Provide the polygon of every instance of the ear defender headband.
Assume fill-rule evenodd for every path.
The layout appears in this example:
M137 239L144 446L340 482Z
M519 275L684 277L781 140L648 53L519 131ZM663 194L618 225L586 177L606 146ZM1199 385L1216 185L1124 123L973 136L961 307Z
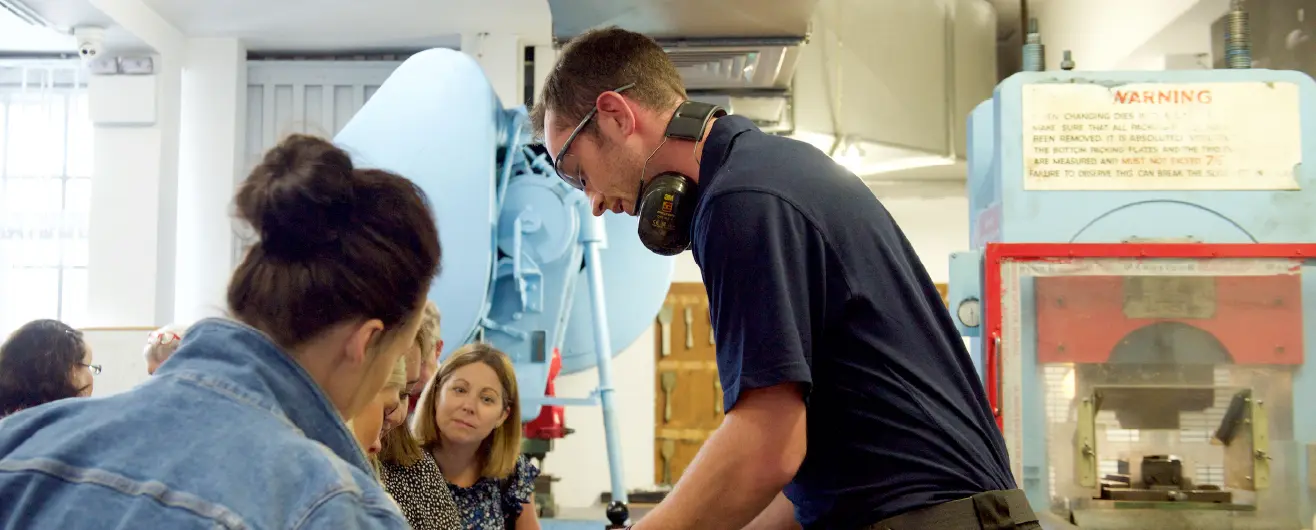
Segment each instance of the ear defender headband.
M666 256L676 255L690 248L692 223L699 196L698 184L688 176L675 172L664 172L651 179L647 184L642 182L640 186L637 214L639 219L638 232L641 242L654 253ZM694 101L685 101L676 110L665 131L665 137L698 142L703 139L707 124L714 118L727 115L726 111L718 106Z

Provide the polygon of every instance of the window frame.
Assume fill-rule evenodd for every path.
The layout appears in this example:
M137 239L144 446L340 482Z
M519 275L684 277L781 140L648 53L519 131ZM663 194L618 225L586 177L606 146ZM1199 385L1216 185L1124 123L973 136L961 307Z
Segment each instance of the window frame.
M56 278L55 291L47 294L54 297L55 314L38 316L66 321L72 316L85 319L85 315L70 315L68 311L73 302L66 304L66 277L69 271L89 269L86 263L75 265L70 262L70 242L82 241L89 248L89 220L86 214L90 209L91 193L85 194L86 204L70 205L70 186L74 183L92 185L94 174L70 176L70 158L73 148L70 143L74 126L90 126L90 117L86 124L75 124L74 105L88 105L87 75L79 61L0 61L0 123L0 196L5 196L12 182L58 180L59 210L39 213L55 215L53 225L37 224L40 231L55 230L49 237L39 234L29 239L26 235L17 236L3 243L20 247L26 240L56 244L58 258L55 263L26 264L12 259L0 263L0 268L13 271L45 270L54 272ZM11 129L14 104L23 105L21 94L31 90L45 91L51 105L63 105L58 174L9 175L9 157L13 136ZM30 82L23 68L45 70L45 77L35 82ZM20 82L14 83L14 68L20 69ZM10 230L9 226L0 226L0 232ZM10 315L2 315L3 320L10 320ZM95 140L89 136L85 141L90 143ZM86 305L85 299L81 305L85 313ZM83 152L92 157L89 149ZM86 255L88 248L81 252Z

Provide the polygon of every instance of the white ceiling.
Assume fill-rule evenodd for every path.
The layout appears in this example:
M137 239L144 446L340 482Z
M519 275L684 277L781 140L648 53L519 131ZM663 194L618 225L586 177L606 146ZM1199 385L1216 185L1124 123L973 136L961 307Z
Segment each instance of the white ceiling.
M27 23L6 10L0 8L0 51L15 53L57 53L70 52L74 50L75 45L71 36L52 29L34 26Z
M165 20L189 37L233 37L242 39L250 51L314 51L411 49L433 47L459 47L461 33L475 31L516 33L529 44L550 43L551 28L547 0L139 0L157 12ZM87 0L20 0L57 26L95 25L109 28L106 45L117 49L141 47L142 42L114 27L114 23ZM0 32L0 50L11 49L7 32Z
M414 48L440 46L460 46L460 33L474 31L505 32L518 34L527 39L548 41L551 29L547 0L179 0L142 0L186 35L193 37L237 37L243 39L248 49L266 51L295 50L328 50L384 48Z
M93 7L88 0L19 0L52 24L54 28L33 27L24 22L5 9L0 9L0 52L76 53L76 44L69 32L72 27L83 25L106 28L105 40L106 46L116 50L139 50L145 46L141 41L129 33L115 26L112 20L103 13Z

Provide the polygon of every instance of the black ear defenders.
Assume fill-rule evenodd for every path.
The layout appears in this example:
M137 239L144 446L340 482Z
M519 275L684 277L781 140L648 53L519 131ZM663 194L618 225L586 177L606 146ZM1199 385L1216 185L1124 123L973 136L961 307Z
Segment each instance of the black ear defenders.
M639 219L638 233L641 241L649 250L664 256L676 255L690 248L692 224L699 197L699 188L696 182L687 176L676 172L664 172L650 179L648 183L641 182L638 197L637 215ZM692 101L686 101L678 107L665 131L665 137L699 142L702 138L708 122L713 118L727 115L726 111L715 105Z

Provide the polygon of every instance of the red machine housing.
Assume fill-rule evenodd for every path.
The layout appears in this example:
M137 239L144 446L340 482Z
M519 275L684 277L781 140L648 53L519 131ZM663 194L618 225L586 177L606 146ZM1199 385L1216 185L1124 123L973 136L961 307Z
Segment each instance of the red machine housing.
M1165 320L1178 321L1209 332L1234 355L1236 364L1302 364L1303 355L1302 306L1300 276L1216 277L1216 297L1232 303L1219 306L1209 319L1128 319L1123 311L1123 277L1081 276L1036 278L1038 362L1104 363L1119 341L1134 329ZM986 392L999 428L1004 426L1001 413L1000 352L1003 330L1002 297L1002 263L1025 261L1068 261L1089 258L1168 259L1210 259L1233 258L1268 259L1316 259L1316 244L1099 243L987 243L984 260L983 311L984 318L983 341ZM1061 294L1070 300L1061 306L1044 302Z
M544 440L559 439L564 437L566 433L564 407L560 405L546 405L541 407L541 413L536 419L524 425L523 434L526 438ZM561 359L559 349L554 347L551 356L547 383L544 396L555 397L555 380L561 369Z
M1301 277L1294 275L1278 276L1238 276L1213 278L1216 306L1209 318L1129 318L1125 311L1125 276L1065 276L1039 277L1035 279L1036 307L1037 359L1039 363L1104 363L1119 344L1131 332L1159 322L1179 322L1209 333L1231 354L1235 364L1303 364L1303 343Z

